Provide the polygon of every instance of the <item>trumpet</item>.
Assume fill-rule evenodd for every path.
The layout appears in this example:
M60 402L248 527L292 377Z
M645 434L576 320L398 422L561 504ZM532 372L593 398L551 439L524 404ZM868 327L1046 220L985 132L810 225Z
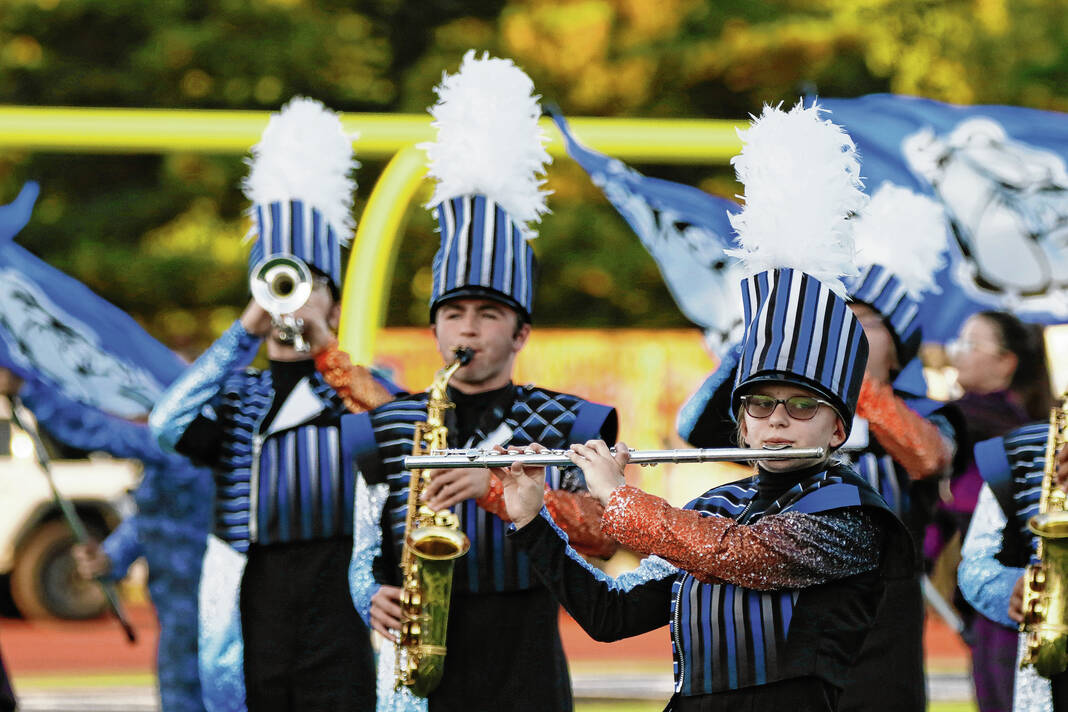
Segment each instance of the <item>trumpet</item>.
M565 466L573 464L568 455L569 450L550 450L540 453L498 453L487 450L444 449L432 451L428 454L403 457L404 470L450 469L457 468L493 468L508 467L515 462L527 466ZM823 459L828 451L822 447L806 448L764 449L730 448L648 450L630 450L630 463L644 465L666 463L742 462L773 460Z
M312 293L313 283L310 270L302 259L291 256L274 256L261 261L252 271L250 278L250 290L255 301L271 315L273 324L278 333L278 339L283 343L292 344L298 352L305 353L311 349L303 337L304 321L292 315L305 304Z

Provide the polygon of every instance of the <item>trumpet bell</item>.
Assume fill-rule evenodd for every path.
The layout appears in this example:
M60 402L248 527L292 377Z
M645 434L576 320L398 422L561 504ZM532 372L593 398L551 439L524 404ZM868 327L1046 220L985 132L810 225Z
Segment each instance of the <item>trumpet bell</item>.
M291 314L299 309L306 303L312 292L313 284L311 272L307 265L298 258L290 256L275 256L261 261L252 271L250 279L250 288L253 297L262 308L273 315Z

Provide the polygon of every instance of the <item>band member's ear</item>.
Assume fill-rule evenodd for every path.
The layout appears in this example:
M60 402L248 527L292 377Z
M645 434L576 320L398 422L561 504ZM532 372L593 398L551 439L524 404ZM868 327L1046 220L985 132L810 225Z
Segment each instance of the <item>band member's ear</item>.
M341 306L340 302L334 301L327 317L327 323L331 330L336 333L338 330L340 324L341 312Z
M513 335L513 352L518 352L523 348L529 337L531 330L531 324L528 322L524 322L518 326Z
M836 417L835 422L835 428L829 443L832 448L838 448L845 442L847 437L845 427L841 417Z

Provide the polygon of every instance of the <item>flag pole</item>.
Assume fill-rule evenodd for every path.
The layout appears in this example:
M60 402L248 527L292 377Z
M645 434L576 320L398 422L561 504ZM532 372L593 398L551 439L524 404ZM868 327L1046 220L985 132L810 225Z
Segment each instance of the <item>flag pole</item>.
M7 398L10 404L13 420L32 440L37 462L47 481L53 497L78 544L87 545L91 542L84 524L78 515L72 503L61 494L56 485L50 466L50 458L38 431L21 400L16 396L8 394ZM101 588L111 609L123 630L129 643L134 645L137 639L135 632L124 613L114 584L99 576L94 579Z

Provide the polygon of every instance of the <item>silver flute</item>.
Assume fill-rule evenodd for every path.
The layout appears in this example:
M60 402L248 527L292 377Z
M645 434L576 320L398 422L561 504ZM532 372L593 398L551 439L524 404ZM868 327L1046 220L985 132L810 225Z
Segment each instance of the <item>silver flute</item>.
M514 463L530 466L573 465L568 455L571 450L549 450L542 453L497 453L491 450L448 449L435 451L425 455L403 457L403 467L407 470L507 467ZM733 448L648 450L630 450L630 464L649 465L664 463L742 462L773 460L823 459L827 451L822 447L809 448L761 449Z

